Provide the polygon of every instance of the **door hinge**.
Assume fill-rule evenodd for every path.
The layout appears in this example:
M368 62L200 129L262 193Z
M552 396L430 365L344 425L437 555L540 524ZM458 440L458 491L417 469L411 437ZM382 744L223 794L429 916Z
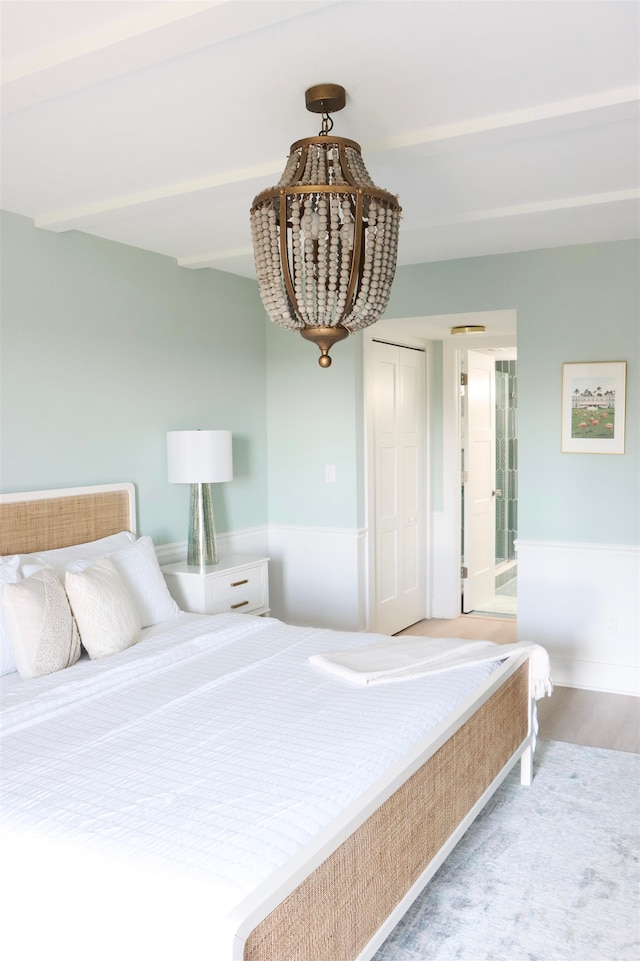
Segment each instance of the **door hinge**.
M465 565L461 566L461 578L463 578L463 579L468 577L468 569Z
M463 386L467 386L468 382L468 377L467 373L463 372L461 372L460 377L460 385Z

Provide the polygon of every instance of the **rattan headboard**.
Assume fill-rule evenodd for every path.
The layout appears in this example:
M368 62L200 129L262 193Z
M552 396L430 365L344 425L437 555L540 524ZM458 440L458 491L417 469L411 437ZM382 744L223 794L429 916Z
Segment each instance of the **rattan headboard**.
M135 487L130 483L5 494L0 494L0 555L41 551L83 543L125 530L136 532Z

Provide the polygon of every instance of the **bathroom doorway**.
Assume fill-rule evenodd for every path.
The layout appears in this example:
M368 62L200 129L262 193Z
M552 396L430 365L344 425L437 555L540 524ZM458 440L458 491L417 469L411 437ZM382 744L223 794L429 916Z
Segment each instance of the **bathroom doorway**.
M518 460L517 359L515 349L510 359L500 358L495 362L496 392L496 546L495 594L494 607L506 608L505 612L514 616L517 612L517 562L515 544L517 537L518 511Z
M491 391L493 395L493 435L491 439L495 452L490 455L495 467L490 498L483 498L495 515L492 529L494 544L493 558L486 550L484 562L476 553L479 549L469 519L473 517L469 500L474 488L473 466L476 461L469 446L472 439L463 427L462 456L464 467L462 490L462 550L464 561L462 608L464 613L483 613L515 618L517 611L517 561L515 545L517 537L518 513L518 470L517 359L516 349L491 349L478 351L493 358ZM484 566L484 576L475 578L483 584L480 592L471 586L471 577ZM465 411L465 401L463 396L461 421L464 425L471 413L471 396L467 400L469 407Z

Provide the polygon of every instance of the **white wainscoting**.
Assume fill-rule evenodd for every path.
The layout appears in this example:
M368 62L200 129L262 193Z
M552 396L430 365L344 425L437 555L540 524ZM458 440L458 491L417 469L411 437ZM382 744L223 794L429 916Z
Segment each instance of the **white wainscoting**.
M640 548L634 546L570 543L517 540L518 562L518 639L543 644L550 653L554 683L559 685L625 694L640 695Z
M428 591L427 608L430 612L429 617L451 619L461 615L461 583L460 523L459 512L446 511L434 511L432 515L430 562L429 567L431 572L430 587Z
M354 530L302 527L273 526L218 534L216 538L218 555L236 554L269 557L270 614L290 624L324 627L340 630L362 631L367 629L366 530ZM184 541L156 546L159 564L167 564L186 559L187 545Z
M360 530L282 526L270 526L269 531L269 555L270 601L272 615L292 624L358 631L367 629L366 530Z
M252 556L268 557L268 531L266 527L255 528L216 534L216 542L218 555L238 554ZM167 564L187 559L187 540L179 542L170 543L155 546L160 565Z

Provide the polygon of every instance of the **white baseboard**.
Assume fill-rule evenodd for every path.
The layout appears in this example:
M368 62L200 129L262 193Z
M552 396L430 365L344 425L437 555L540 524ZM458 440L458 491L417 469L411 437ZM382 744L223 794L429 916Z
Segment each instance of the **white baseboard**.
M640 695L640 609L638 591L640 568L640 548L632 546L518 540L518 639L542 644L550 652L554 684L626 694Z

